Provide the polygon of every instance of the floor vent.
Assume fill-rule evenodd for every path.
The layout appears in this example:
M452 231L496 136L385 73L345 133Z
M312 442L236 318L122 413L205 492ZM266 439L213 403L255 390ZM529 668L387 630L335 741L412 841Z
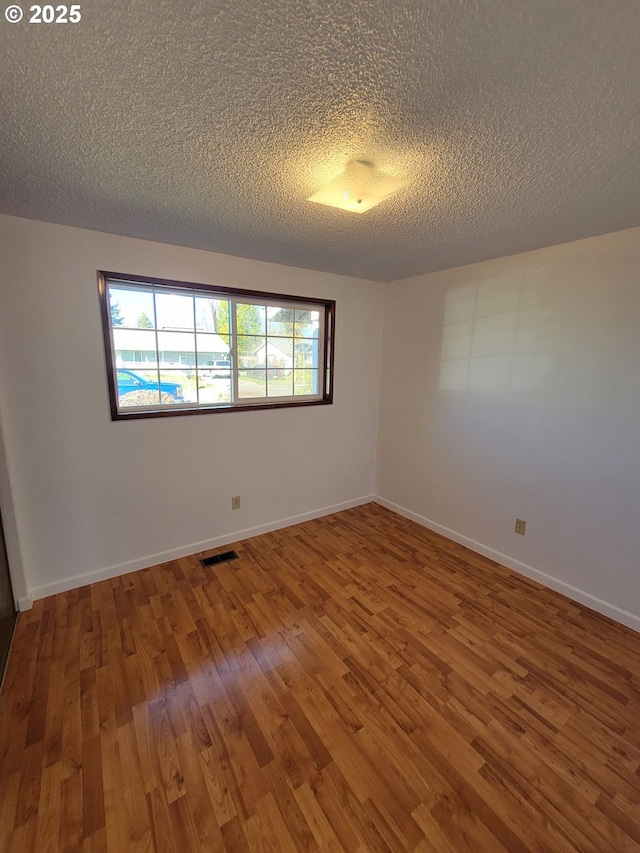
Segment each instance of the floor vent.
M238 554L234 551L228 551L205 558L200 561L203 567L207 568L217 564L233 560L238 559Z

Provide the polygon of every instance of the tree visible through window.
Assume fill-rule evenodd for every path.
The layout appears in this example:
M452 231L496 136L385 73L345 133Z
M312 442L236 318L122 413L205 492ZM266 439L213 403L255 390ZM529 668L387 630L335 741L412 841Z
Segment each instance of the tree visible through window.
M116 419L211 411L332 403L332 358L335 303L331 301L130 276L124 274L100 272L99 281L112 417Z

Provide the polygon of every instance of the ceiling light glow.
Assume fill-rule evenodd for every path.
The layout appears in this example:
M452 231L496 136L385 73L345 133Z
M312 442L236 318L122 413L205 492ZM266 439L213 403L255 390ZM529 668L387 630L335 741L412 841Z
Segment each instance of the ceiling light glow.
M390 176L380 171L372 164L368 162L354 160L347 164L343 173L320 189L307 199L310 201L350 211L356 213L364 213L409 184L409 180Z

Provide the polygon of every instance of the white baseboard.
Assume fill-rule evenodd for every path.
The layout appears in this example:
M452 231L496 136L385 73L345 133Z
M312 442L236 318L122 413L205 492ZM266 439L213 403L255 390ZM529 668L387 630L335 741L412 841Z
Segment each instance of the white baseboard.
M34 601L47 596L81 587L91 583L109 579L171 560L220 547L265 533L290 526L374 501L389 509L518 573L534 580L640 633L640 617L622 609L593 595L444 526L378 495L367 495L359 498L249 528L238 530L209 539L196 542L173 549L144 556L138 559L110 566L49 583L29 588L28 595L18 600L18 607L21 612L30 609Z
M278 520L253 527L229 532L213 538L188 544L169 550L147 555L137 559L65 578L61 580L28 588L29 597L19 600L20 610L29 609L33 601L55 594L78 588L96 582L109 579L171 560L230 544L262 534L335 513L353 507L365 504L376 499L372 494L359 498Z
M640 633L640 617L635 615L548 574L515 559L418 514L380 496L374 496L374 500L383 506L451 540L508 568L564 595Z

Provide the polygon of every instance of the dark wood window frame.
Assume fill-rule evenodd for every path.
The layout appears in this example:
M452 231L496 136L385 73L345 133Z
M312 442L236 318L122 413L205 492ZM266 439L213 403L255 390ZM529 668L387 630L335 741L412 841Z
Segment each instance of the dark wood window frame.
M332 404L333 397L335 325L335 300L297 296L255 290L179 281L106 271L98 271L98 284L107 372L107 382L112 420L130 420L146 418L171 417L197 414L231 412L304 407ZM157 292L177 293L184 292L211 298L246 300L256 300L259 304L272 301L276 304L307 306L311 311L314 306L321 311L322 319L319 338L318 377L319 392L312 398L304 397L298 400L293 396L266 398L260 398L260 402L252 402L251 399L217 403L182 403L174 405L153 405L122 408L119 403L116 375L118 368L114 343L112 319L109 301L109 284L137 287L142 290L153 288ZM238 373L238 364L236 359L232 371Z

